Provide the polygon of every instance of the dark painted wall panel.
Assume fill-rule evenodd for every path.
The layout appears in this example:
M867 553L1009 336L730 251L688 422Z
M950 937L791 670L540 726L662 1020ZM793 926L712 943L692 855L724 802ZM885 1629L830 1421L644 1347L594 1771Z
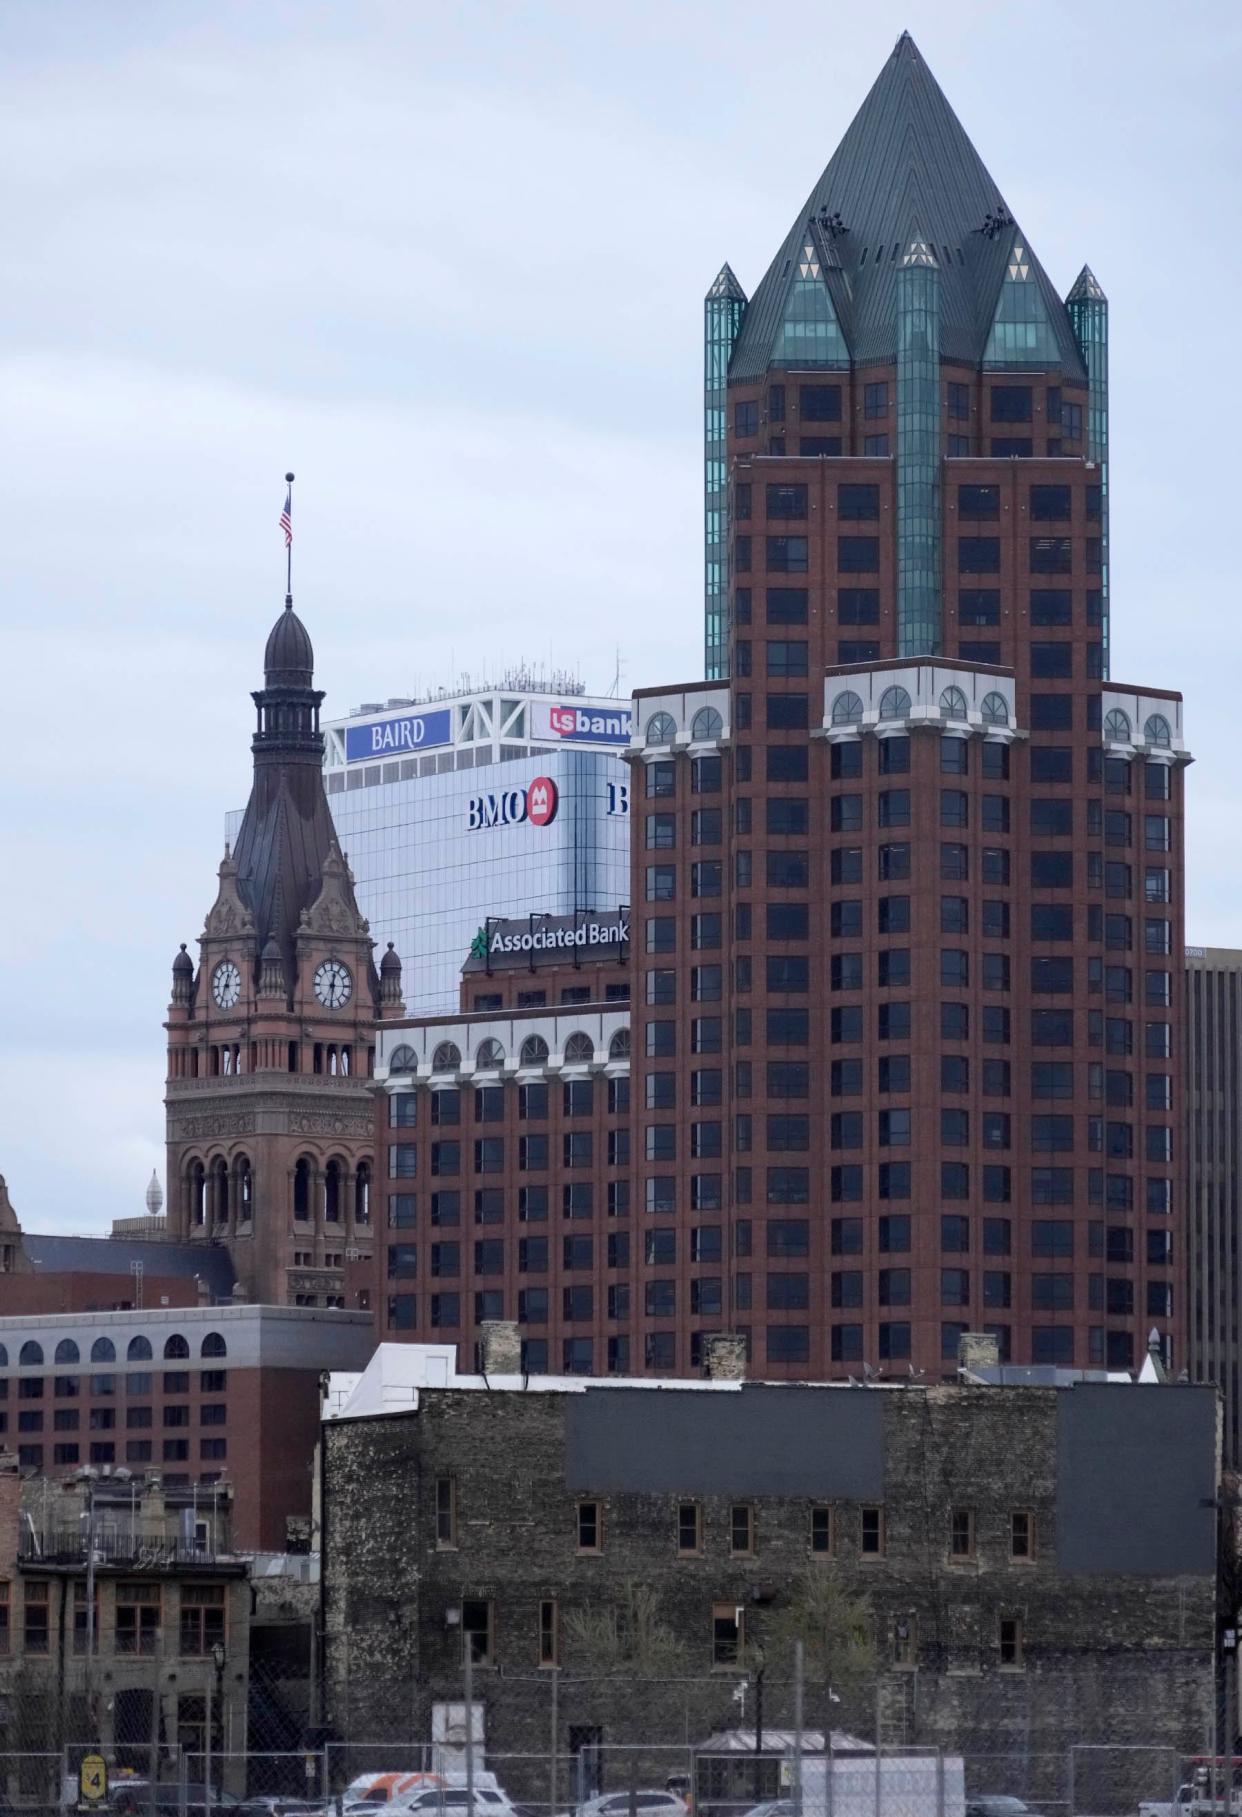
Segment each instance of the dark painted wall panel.
M602 1389L569 1398L566 1422L566 1480L571 1490L749 1496L801 1495L855 1501L879 1501L884 1497L884 1394L860 1390L747 1385L740 1392Z
M1213 1573L1215 1566L1215 1390L1208 1388L1078 1384L1057 1397L1057 1556L1062 1571L1160 1576L1189 1572Z

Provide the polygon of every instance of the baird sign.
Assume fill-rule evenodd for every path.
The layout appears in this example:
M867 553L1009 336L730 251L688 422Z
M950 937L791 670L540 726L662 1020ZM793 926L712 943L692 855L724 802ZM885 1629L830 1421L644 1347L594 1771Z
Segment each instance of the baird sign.
M411 714L349 726L345 730L345 753L347 763L413 752L449 744L451 736L451 710L444 708L425 713Z
M614 955L624 958L628 951L629 913L619 910L606 912L584 911L577 915L533 917L490 921L475 937L466 969L471 971L517 965L534 966L543 961L580 957L584 952L600 957Z

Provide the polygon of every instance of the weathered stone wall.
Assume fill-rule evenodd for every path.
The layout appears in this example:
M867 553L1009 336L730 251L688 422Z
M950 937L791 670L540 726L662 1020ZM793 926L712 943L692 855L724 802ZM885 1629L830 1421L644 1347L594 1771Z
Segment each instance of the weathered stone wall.
M328 1717L344 1739L418 1740L431 1735L433 1703L461 1699L461 1599L491 1601L494 1643L491 1664L475 1668L475 1694L485 1707L488 1756L548 1751L551 1728L551 1673L539 1663L540 1602L556 1599L562 1631L558 1738L567 1748L572 1728L602 1727L605 1744L692 1742L738 1723L734 1672L712 1665L713 1604L744 1607L749 1641L762 1643L804 1572L829 1569L870 1603L879 1679L851 1702L831 1706L822 1683L807 1685L806 1722L873 1734L877 1703L886 1744L934 1744L979 1754L1063 1757L1079 1741L1165 1745L1191 1753L1210 1748L1215 1620L1215 1412L1210 1390L913 1386L888 1390L741 1389L757 1433L775 1422L774 1393L805 1395L804 1456L790 1460L800 1479L832 1481L858 1467L860 1412L882 1430L883 1556L863 1553L860 1501L813 1493L729 1493L754 1465L740 1441L730 1456L663 1444L675 1412L712 1428L725 1401L736 1431L739 1401L725 1390L648 1390L637 1399L647 1431L646 1457L627 1462L621 1388L565 1394L424 1390L417 1413L327 1426L326 1656ZM634 1584L655 1591L660 1617L684 1642L684 1656L650 1683L632 1671L601 1681L575 1638L575 1614L622 1604ZM1118 1494L1084 1507L1082 1484L1061 1479L1069 1413L1083 1410L1098 1422ZM772 1649L765 1656L765 1721L791 1722L790 1655ZM602 1505L603 1547L597 1555L577 1549L577 1502L590 1496ZM693 1498L702 1507L703 1546L689 1557L677 1553L677 1505ZM456 1544L437 1546L435 1485L446 1476L456 1484ZM731 1554L729 1513L735 1496L754 1507L754 1555ZM832 1505L833 1551L828 1559L811 1549L811 1505ZM1083 1535L1129 1562L1114 1574L1079 1567ZM616 1442L582 1463L583 1407ZM591 1485L584 1469L612 1482L645 1463L659 1491ZM974 1516L971 1555L950 1557L953 1510ZM1020 1622L1020 1660L1001 1663L1001 1618ZM1013 1514L1030 1516L1032 1557L1012 1557ZM913 1635L915 1665L900 1664L899 1623ZM1148 1453L1154 1416L1163 1435L1160 1454Z

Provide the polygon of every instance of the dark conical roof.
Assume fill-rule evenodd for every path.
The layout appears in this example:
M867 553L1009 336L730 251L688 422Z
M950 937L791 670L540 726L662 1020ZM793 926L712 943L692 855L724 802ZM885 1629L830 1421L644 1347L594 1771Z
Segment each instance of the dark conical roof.
M292 599L289 595L283 611L270 632L265 649L264 664L267 686L310 687L313 680L313 647L308 633L292 607Z
M896 284L901 262L913 241L927 242L940 269L941 355L977 363L982 357L1014 242L1015 226L1001 194L908 33L903 33L756 291L746 311L730 365L729 380L760 380L769 367L799 263L821 270L849 352L855 362L892 360L896 351ZM1049 320L1063 370L1084 376L1082 361L1065 307L1023 238L1024 254ZM802 251L809 243L814 249L809 262Z
M172 970L175 976L188 974L192 976L194 968L193 962L188 954L186 945L183 943L173 961Z
M381 961L380 970L382 976L390 976L394 974L400 974L402 967L401 961L395 950L394 943L389 942L386 950Z

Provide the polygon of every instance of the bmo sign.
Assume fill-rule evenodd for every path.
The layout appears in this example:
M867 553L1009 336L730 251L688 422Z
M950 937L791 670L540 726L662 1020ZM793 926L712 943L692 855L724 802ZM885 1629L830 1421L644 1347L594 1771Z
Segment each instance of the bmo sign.
M557 784L549 776L537 776L525 787L488 793L470 798L467 805L467 830L481 830L526 823L536 827L546 827L555 820L559 803Z

